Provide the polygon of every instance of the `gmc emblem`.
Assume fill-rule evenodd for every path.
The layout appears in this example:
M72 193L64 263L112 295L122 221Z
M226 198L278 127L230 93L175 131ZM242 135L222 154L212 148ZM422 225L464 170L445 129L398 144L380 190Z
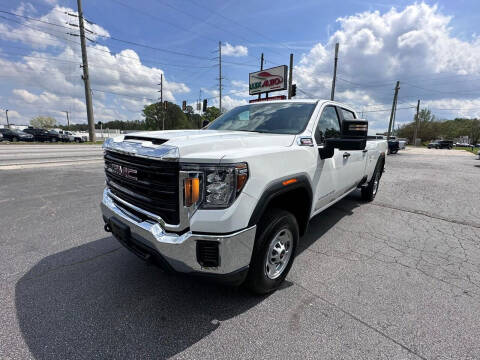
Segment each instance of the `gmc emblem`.
M132 169L125 166L123 166L116 164L111 164L108 166L110 170L116 174L117 174L126 178L134 180L138 180L137 176L137 171L136 169Z

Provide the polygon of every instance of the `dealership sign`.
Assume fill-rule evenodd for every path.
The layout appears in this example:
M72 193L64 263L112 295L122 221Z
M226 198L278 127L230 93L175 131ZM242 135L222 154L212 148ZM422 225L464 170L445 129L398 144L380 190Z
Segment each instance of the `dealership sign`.
M287 66L285 65L280 66L252 73L249 74L249 94L251 95L287 89Z

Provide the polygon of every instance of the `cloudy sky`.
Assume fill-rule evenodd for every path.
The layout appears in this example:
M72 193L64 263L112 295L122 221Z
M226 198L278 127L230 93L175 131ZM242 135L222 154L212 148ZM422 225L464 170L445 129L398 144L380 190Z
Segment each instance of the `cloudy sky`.
M424 2L400 1L382 3L356 0L332 1L313 0L264 2L252 1L148 0L140 1L118 0L83 0L84 14L88 21L88 53L94 104L95 121L140 119L142 106L158 99L160 76L164 75L164 98L181 104L182 99L193 105L202 93L202 98L209 98L209 104L218 105L218 41L222 42L224 88L222 102L226 109L248 101L248 73L258 69L261 53L265 53L266 67L288 64L289 53L295 54L293 82L297 84L297 97L329 98L333 65L333 49L337 41L340 45L336 99L353 105L371 121L370 129L382 132L387 126L395 81L400 80L397 124L412 120L417 98L439 118L480 117L480 45L479 24L480 3L475 0ZM76 0L38 0L32 1L0 0L0 109L8 109L11 122L24 125L35 115L53 116L61 123L65 122L65 111L69 111L72 123L86 122L80 51L77 23L76 12ZM5 113L0 111L0 123L5 123Z

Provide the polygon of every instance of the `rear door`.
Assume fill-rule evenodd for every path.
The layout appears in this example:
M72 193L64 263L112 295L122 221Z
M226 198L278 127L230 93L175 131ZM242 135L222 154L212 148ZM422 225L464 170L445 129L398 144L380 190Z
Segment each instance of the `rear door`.
M343 161L343 165L340 174L343 190L346 191L357 185L361 181L365 174L365 168L368 150L349 150L347 151L341 151ZM356 118L356 116L354 112L345 108L337 106L337 111L342 122L343 119L352 120Z
M316 184L314 210L317 211L327 205L335 199L341 191L342 187L339 181L341 169L343 165L343 159L341 154L338 149L334 149L334 157L322 160L318 155L317 162L317 170L314 179L314 184ZM317 147L324 147L325 139L340 137L340 122L336 107L332 105L328 105L323 108L316 125L314 136Z

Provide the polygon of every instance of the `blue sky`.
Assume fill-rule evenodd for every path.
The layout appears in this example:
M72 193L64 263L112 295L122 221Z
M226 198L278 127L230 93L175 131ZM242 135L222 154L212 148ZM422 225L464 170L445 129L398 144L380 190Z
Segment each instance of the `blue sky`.
M329 97L334 43L340 41L339 78L336 99L352 104L372 121L371 127L379 131L385 128L389 112L383 111L390 106L395 80L401 81L398 123L410 122L417 97L440 118L451 118L457 116L480 116L480 99L475 84L479 74L480 41L477 36L480 8L479 1L445 1L417 3L410 1L380 2L356 1L288 1L264 2L252 1L148 0L144 1L112 0L95 1L83 0L85 17L97 25L88 25L96 33L89 36L97 42L90 43L89 54L96 121L139 119L143 105L158 97L157 84L163 72L165 80L165 97L180 104L183 99L194 104L201 88L211 104L218 104L218 68L216 58L219 40L223 42L224 107L229 108L249 100L247 89L248 73L259 68L260 54L264 51L267 67L288 63L289 53L295 53L294 81L300 90L298 97ZM76 10L76 0L60 0L12 1L0 0L0 9L20 16L0 12L0 109L8 108L13 122L26 124L35 115L51 115L63 123L65 110L70 111L73 122L86 122L83 99L78 38L65 34L76 30L61 27L76 20L63 13L69 9Z

